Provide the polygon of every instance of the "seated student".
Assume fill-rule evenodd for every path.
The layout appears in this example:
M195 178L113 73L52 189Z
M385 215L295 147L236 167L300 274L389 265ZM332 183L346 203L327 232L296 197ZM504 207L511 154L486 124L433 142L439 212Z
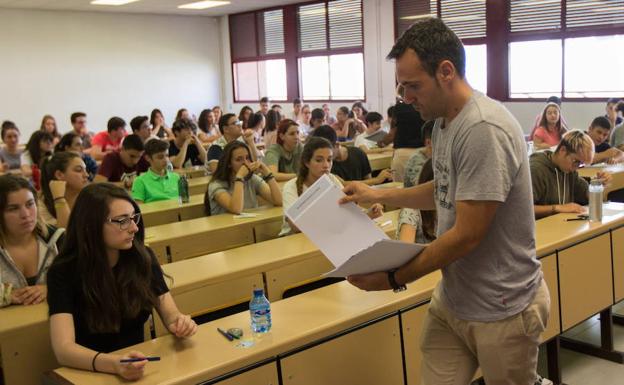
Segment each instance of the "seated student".
M322 104L322 109L324 113L325 118L323 124L326 124L332 126L337 122L337 120L335 116L331 115L331 111L329 105L327 104Z
M285 212L291 207L302 193L324 175L328 175L332 181L334 183L342 188L343 186L340 180L334 175L330 173L334 153L332 144L326 138L311 136L304 147L301 158L301 164L296 178L288 181L283 188L283 207ZM299 232L299 231L284 215L282 227L279 236L284 236ZM382 206L379 204L373 204L367 214L373 219L383 214Z
M301 108L298 120L295 121L299 124L299 129L301 136L306 137L311 131L311 108L309 104L304 104Z
M150 124L153 132L158 138L165 139L172 139L174 136L170 128L167 127L165 123L164 116L159 109L153 109L150 115Z
M219 121L223 113L221 107L217 105L213 107L211 109L215 117L215 120L213 121L217 122Z
M262 133L262 139L266 149L277 142L277 128L279 124L283 117L280 112L272 108L267 114L265 126Z
M338 140L344 141L352 139L356 136L358 132L363 132L365 128L364 129L365 124L353 116L350 116L350 112L348 108L342 105L337 111L336 116L337 120L332 127L336 132Z
M198 120L198 137L203 144L212 143L220 137L220 133L218 127L215 120L215 116L211 109L205 109L201 111Z
M555 103L548 103L542 112L542 116L539 125L533 134L533 139L534 147L539 150L548 149L559 144L562 136L566 131L565 127L563 126L559 106Z
M99 168L98 173L95 178L95 182L112 182L124 187L130 189L135 178L139 174L138 165L139 161L143 154L144 148L143 142L137 135L131 134L124 139L121 150L109 153L104 158Z
M337 143L336 131L330 126L324 125L314 131L311 136L323 137L328 140L334 146L333 163L331 172L346 181L361 181L369 185L375 185L383 183L387 180L392 178L392 174L389 169L384 169L375 177L371 177L371 167L367 155L360 149L356 147L345 147Z
M424 244L429 243L436 239L436 210L420 210L408 208L404 208L400 210L397 228L397 239L406 242L412 243L412 242ZM426 183L433 180L432 160L428 159L423 165L416 184Z
M13 285L11 303L29 305L44 302L47 296L46 279L46 274L58 252L58 247L61 243L61 237L63 230L47 225L38 219L38 208L36 198L37 194L28 181L18 176L8 174L0 177L0 210L2 217L0 224L0 283ZM5 303L0 306L9 305Z
M176 114L175 121L177 121L183 119L191 120L192 117L191 116L189 112L186 108L182 108L178 110Z
M61 135L58 130L55 118L51 115L44 115L41 123L40 130L49 133L53 138L53 145L55 145L60 141Z
M618 126L624 121L622 117L618 115L618 105L623 101L617 98L609 98L605 108L606 112L605 116L610 122L612 127Z
M354 102L351 109L351 113L353 118L360 121L360 122L364 122L365 118L368 113L368 112L364 106L363 102L359 101L355 101L357 102Z
M122 142L126 134L126 123L122 118L116 117L109 118L107 125L107 131L100 132L93 137L91 153L90 154L96 161L101 160L108 154L119 150Z
M221 158L209 184L204 200L206 214L213 215L229 212L235 214L239 214L245 209L258 207L257 194L275 206L282 206L282 198L280 188L268 167L260 162L252 162L251 153L248 146L244 143L237 141L233 141L225 146Z
M263 161L269 168L278 182L285 181L295 178L299 168L301 155L303 147L299 140L299 128L297 123L290 119L285 119L280 122L277 131L277 143L270 146L267 150Z
M376 112L368 112L365 118L367 126L364 132L355 138L354 146L360 148L366 153L376 153L391 150L391 148L380 148L377 143L382 140L387 134L382 129L382 122L383 118L382 115Z
M89 155L83 152L82 141L79 135L72 131L70 131L61 137L61 139L55 148L55 153L67 151L72 152L80 156L85 164L88 177L89 181L93 181L94 178L98 170L98 166L96 161Z
M611 123L607 118L600 116L593 120L587 132L589 136L593 141L595 145L595 152L592 163L601 163L605 162L611 164L619 163L624 161L624 152L616 148L611 147L608 141L611 129Z
M543 110L536 115L534 123L529 136L529 140L533 142L535 132L540 125L543 115ZM546 105L553 103L559 107L559 111L561 111L561 105L562 103L560 98L556 96L550 96L546 101ZM565 120L564 116L560 113L561 125L567 132L568 126Z
M293 110L291 113L290 119L296 122L299 121L301 112L302 110L303 103L302 99L296 97L293 101Z
M421 171L426 162L432 158L432 142L431 138L434 125L434 120L425 122L422 128L423 132L424 147L417 149L410 158L405 165L405 175L403 179L404 187L411 187L417 185Z
M325 113L322 109L316 108L311 111L310 125L310 129L308 133L309 136L315 129L316 129L325 124L325 117L326 117Z
M130 126L133 134L139 136L144 143L151 139L159 139L158 136L154 135L150 124L147 116L135 116L130 122Z
M254 137L254 142L259 143L263 141L262 134L266 125L266 118L261 112L257 112L252 114L249 118L247 122L247 127L245 128L243 123L243 133L245 129L249 129L253 131Z
M254 132L252 128L242 130L242 122L240 122L234 114L229 113L222 116L219 122L219 129L222 135L221 137L212 144L208 150L208 168L213 175L216 171L218 162L222 155L226 145L234 141L239 141L246 144L251 149L252 161L254 163L257 159L257 151L254 140ZM250 118L250 122L253 122L256 118L256 113Z
M163 200L178 198L178 184L180 177L176 172L167 171L169 142L161 140L150 140L145 145L145 157L150 165L149 169L144 173L137 177L132 186L132 198L139 203L146 203Z
M43 158L51 154L53 147L53 137L49 133L42 131L34 131L27 144L24 152L22 153L20 161L21 165L21 172L24 177L31 178L35 173L40 174L40 163ZM36 190L40 190L39 181L39 175L32 179Z
M79 155L73 152L59 152L43 160L41 180L43 204L40 205L40 209L43 219L48 223L62 228L66 228L69 221L70 213L80 192L89 182L88 175L85 164Z
M108 183L88 185L79 195L71 215L64 246L48 272L48 300L50 319L50 333L52 348L60 365L85 370L115 374L127 380L136 380L142 377L146 361L124 364L119 361L124 358L144 358L143 354L137 351L126 354L110 354L110 352L143 342L144 338L144 326L154 307L170 332L177 337L184 338L194 335L198 327L193 320L179 311L168 289L161 269L152 251L144 245L144 227L140 219L140 208L123 189Z
M249 128L248 123L250 118L254 113L252 108L246 105L241 108L241 109L239 113L238 118L242 123L243 130ZM218 130L218 126L216 123L215 125Z
M282 106L278 104L274 104L271 106L271 110L278 112L281 115L279 116L283 116L282 107Z
M92 141L94 133L89 131L87 127L87 115L83 112L75 112L71 114L70 119L73 131L74 132L79 135L82 141L83 148L87 154L91 154Z
M619 149L620 150L624 150L624 123L621 123L621 124L614 128L610 138L610 142L609 142L611 146ZM622 111L624 111L624 103L622 103L621 106Z
M266 116L270 108L270 100L267 96L263 97L259 100L259 108L258 112L262 113L266 118Z
M577 174L577 169L583 165L590 163L594 154L594 144L589 136L577 130L572 130L565 134L554 152L548 150L532 154L529 158L534 202L534 210L536 218L540 218L559 213L585 213L584 205L588 203L588 182ZM607 183L611 177L605 173L598 173L598 177Z
M184 119L173 122L172 130L176 139L170 142L169 153L170 160L175 168L184 168L194 166L200 166L205 164L207 159L206 152L200 140L194 133L196 130L196 125L190 119Z
M20 172L21 162L21 156L22 152L19 148L19 144L20 132L17 126L12 121L3 121L1 128L0 135L4 144L0 150L0 161L2 165L1 169L6 172L14 170L16 172Z

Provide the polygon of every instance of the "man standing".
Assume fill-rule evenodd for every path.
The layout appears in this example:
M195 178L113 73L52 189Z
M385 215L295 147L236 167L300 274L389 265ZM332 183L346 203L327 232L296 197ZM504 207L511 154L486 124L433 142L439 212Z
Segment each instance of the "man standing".
M424 19L411 27L397 42L387 58L396 60L397 79L404 90L404 101L414 106L425 120L436 119L432 138L434 181L405 189L374 190L360 183L351 183L344 190L347 195L342 201L375 202L426 210L437 209L437 238L420 254L397 270L348 277L349 282L364 290L401 290L404 285L442 268L443 277L433 294L424 326L421 345L423 354L422 383L428 385L469 383L479 366L488 385L533 385L537 379L536 369L540 337L549 316L550 298L535 252L535 227L528 157L521 127L504 106L471 88L465 79L465 51L458 37L439 19Z

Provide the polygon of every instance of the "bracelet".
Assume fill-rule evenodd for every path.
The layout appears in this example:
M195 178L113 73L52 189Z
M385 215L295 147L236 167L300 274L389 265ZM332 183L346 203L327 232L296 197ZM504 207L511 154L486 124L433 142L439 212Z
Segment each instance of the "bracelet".
M262 179L266 182L271 179L275 177L274 176L273 173L269 173L269 174L263 177Z
M92 363L92 368L93 372L98 372L98 371L95 366L95 362L97 358L100 354L102 354L101 352L97 352L93 358Z
M245 182L246 181L242 178L238 177L236 177L234 181L235 182L240 182L244 184Z
M54 202L61 200L65 200L66 199L63 195L62 197L53 198Z

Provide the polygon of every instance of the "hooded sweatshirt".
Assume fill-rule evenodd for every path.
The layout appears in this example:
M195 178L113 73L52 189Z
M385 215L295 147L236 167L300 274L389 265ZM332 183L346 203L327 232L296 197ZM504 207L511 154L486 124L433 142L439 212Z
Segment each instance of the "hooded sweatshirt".
M58 248L60 243L59 239L64 234L64 229L60 228L58 229L48 225L49 239L44 239L37 234L38 248L38 270L35 284L40 285L46 283L46 275L49 267L59 251ZM6 249L0 246L0 282L7 284L12 284L14 289L29 286L26 278L17 267Z
M533 200L535 205L556 205L569 203L573 202L582 205L588 205L588 182L577 174L578 172L565 173L558 168L552 160L553 151L535 152L530 158L530 167L533 191Z

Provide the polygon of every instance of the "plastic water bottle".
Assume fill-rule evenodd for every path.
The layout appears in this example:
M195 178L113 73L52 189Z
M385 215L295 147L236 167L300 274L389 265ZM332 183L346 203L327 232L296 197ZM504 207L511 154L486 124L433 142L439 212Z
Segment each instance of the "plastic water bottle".
M589 220L592 222L601 222L603 215L602 209L603 201L603 197L604 187L599 179L592 179L589 188Z
M174 168L172 163L168 158L167 163L167 164L166 168L168 172L173 172Z
M264 295L263 289L254 289L253 293L253 297L250 302L250 306L251 328L253 333L267 333L271 328L271 316L270 303Z
M179 199L180 203L189 203L189 191L188 182L186 176L187 175L181 175L178 184L179 195Z

